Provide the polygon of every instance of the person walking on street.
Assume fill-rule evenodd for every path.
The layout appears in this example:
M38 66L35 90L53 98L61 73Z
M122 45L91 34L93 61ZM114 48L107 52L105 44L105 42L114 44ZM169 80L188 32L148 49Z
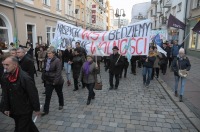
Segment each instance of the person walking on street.
M36 43L35 51L35 55L37 67L37 71L40 71L39 63L38 56L38 51L40 51L40 47L38 43Z
M47 115L49 112L49 107L52 94L54 88L58 96L59 102L59 110L63 109L64 103L63 92L62 92L64 80L62 76L62 64L60 60L55 56L56 52L56 49L54 47L50 47L52 48L47 49L47 54L48 58L45 60L44 69L45 71L43 73L42 78L45 82L46 94L45 102L43 111L42 116Z
M68 46L65 50L63 56L64 66L67 79L67 83L69 87L71 84L71 73L70 75L71 71L71 66L73 58L73 56L71 46Z
M135 75L136 75L136 67L137 59L139 62L139 57L137 56L132 56L130 62L131 60L131 73Z
M85 61L85 58L81 55L81 51L79 49L75 49L74 52L75 55L74 56L72 62L72 69L73 73L74 85L74 90L72 91L77 91L79 89L78 84L78 80L80 75L80 71L82 66Z
M19 64L23 71L27 72L29 76L33 79L34 79L34 73L35 71L34 66L34 62L32 58L31 58L29 54L26 54L26 52L24 48L20 47L17 49L17 55L19 62Z
M89 105L91 101L91 99L94 99L95 98L95 94L93 89L95 85L95 79L96 75L99 71L99 69L98 64L97 64L94 62L92 61L94 60L93 57L94 56L88 55L87 56L87 61L85 62L84 63L81 69L79 80L79 84L83 78L83 81L85 84L88 90L88 96L87 105Z
M127 71L129 64L127 57L125 57L123 56L124 63L123 64L122 69L120 74L120 78L122 78L123 70L124 72L124 78L128 77L127 76Z
M154 52L153 51L153 47L150 47L149 50L149 52L148 56L146 56L142 58L143 62L143 84L148 88L149 86L152 74L152 70L154 63L156 59L156 56Z
M122 56L118 53L118 49L119 50L117 46L114 46L112 50L113 50L113 54L110 55L110 60L109 58L108 64L106 70L106 72L108 68L109 70L109 78L110 88L108 89L112 90L113 88L118 89L119 83L119 77L121 70L121 69L123 65L123 60ZM113 81L114 75L116 80L115 84L114 86Z
M162 58L162 54L157 51L157 47L154 48L154 52L156 56L156 58L153 66L152 73L152 79L151 77L152 81L156 72L156 78L160 77L159 76L160 66L160 61L161 63L160 59Z
M39 132L37 128L33 122L32 117L33 111L35 111L36 116L40 116L40 106L38 92L33 79L25 72L21 69L18 63L18 61L16 57L12 56L7 58L3 61L3 64L4 68L8 74L4 74L6 75L5 80L6 85L4 85L4 97L3 95L4 101L3 105L4 113L4 114L8 116L13 118L15 122L15 132Z
M43 47L38 48L41 49L37 52L38 56L37 54L38 58L39 64L39 71L42 71L44 66L44 62L46 57L46 53L47 55L46 51L44 51Z
M171 49L171 54L172 60L177 57L178 53L179 55L179 50L183 45L184 44L179 45L177 40L175 40L174 42L173 40L173 45Z
M180 79L181 81L181 85L179 94L180 96L179 95L180 99L180 102L184 101L183 100L184 90L185 89L186 77L183 77L179 76L179 70L184 70L189 71L191 67L191 66L190 62L188 58L185 54L185 51L182 47L179 51L179 53L177 57L177 59L176 57L173 61L172 67L174 72L175 80L175 85L174 90L176 98L178 95L178 84Z

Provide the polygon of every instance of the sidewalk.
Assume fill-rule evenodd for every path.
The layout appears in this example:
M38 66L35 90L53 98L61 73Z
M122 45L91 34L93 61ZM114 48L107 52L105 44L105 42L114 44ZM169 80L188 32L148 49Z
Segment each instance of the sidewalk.
M191 64L191 69L187 78L186 83L183 103L199 118L200 120L200 59L194 57L188 56ZM167 85L173 89L174 87L174 73L169 71L171 70L168 67L167 74L165 75L161 75L161 79L166 82ZM180 86L180 82L179 85ZM178 88L180 89L180 87Z

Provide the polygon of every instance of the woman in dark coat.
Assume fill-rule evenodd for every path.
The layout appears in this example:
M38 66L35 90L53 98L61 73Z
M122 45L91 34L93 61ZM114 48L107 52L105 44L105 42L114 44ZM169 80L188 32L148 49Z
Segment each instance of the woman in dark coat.
M52 47L47 50L47 56L48 56L46 60L45 60L43 76L42 78L45 82L46 91L46 95L44 109L42 114L43 116L49 113L49 107L52 94L54 88L58 96L59 100L59 110L63 109L64 103L63 95L62 88L63 90L63 85L64 81L62 75L62 64L60 60L55 56L56 52L56 49L53 47Z
M74 85L74 90L72 91L77 91L78 89L78 79L80 75L80 71L82 66L85 61L84 57L82 55L80 50L79 49L75 49L74 52L74 56L72 62L72 69L73 73Z
M184 101L183 100L182 98L183 96L185 87L186 79L185 77L180 77L178 73L179 70L184 70L189 71L191 67L190 61L189 60L187 56L186 58L185 51L182 47L179 51L179 54L178 55L173 61L172 67L174 71L175 81L175 86L174 90L176 98L178 95L178 88L179 80L181 80L181 84L180 91L179 96L180 94L180 102Z
M83 81L85 84L88 90L88 94L89 92L88 96L87 105L89 105L92 98L93 99L95 98L95 94L93 90L93 89L95 85L95 77L96 75L99 71L98 63L97 65L94 61L93 63L93 57L89 55L87 56L87 60L83 65L81 69L79 80L80 83L82 78L83 80Z

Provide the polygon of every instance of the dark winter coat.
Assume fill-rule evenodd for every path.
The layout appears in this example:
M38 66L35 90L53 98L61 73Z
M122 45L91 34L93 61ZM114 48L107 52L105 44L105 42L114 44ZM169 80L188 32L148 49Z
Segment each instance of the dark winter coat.
M179 49L184 45L182 44L180 45L176 44L178 45L173 45L173 47L171 49L171 53L172 57L177 57L178 53L179 53Z
M17 81L12 83L7 80L7 77L5 83L6 83L3 88L4 88L3 99L3 110L6 111L10 111L11 114L18 115L28 114L34 111L40 111L40 105L39 100L38 91L35 85L34 81L27 73L20 69L19 71L19 75Z
M167 58L170 58L171 54L171 48L167 46L165 49L163 46L163 50L167 52Z
M74 78L78 79L80 75L80 71L82 67L82 66L85 61L84 57L81 55L75 55L73 58L72 63L73 61L72 65L73 77Z
M47 59L45 61L44 65L44 69L42 77L43 81L44 80L46 84L49 84L60 85L64 83L64 80L62 76L62 64L60 60L61 59L58 59L55 55L55 57L51 59L50 66L50 67L49 71L46 71L46 67Z
M151 56L146 57L148 56L142 58L143 62L143 67L152 68L153 68L154 63L156 59L156 57L154 56L149 57ZM144 61L148 58L148 62Z
M87 84L94 83L95 83L96 74L99 73L99 68L96 68L96 63L94 62L91 63L89 69L89 74L87 77L86 74L84 72L84 67L86 63L87 62L85 62L82 67L81 70L79 80L79 82L82 78L83 80L83 82Z
M185 70L189 71L191 69L191 65L189 60L188 57L184 56L186 57L180 58L179 56L173 60L172 66L174 73L175 76L179 76L178 73L179 68L181 70L187 69ZM177 63L178 61L178 65Z
M66 62L74 60L73 59L73 57L72 50L69 51L67 48L64 52L63 57L63 61Z
M28 56L30 56L31 55L27 54L20 60L19 59L19 64L22 70L28 73L29 76L33 79L34 79L34 71L35 73L34 66L34 62L32 58Z
M112 54L111 53L110 58L108 62L107 68L108 68L110 73L115 74L120 74L121 72L122 66L123 68L123 63L124 61L122 56L119 55L121 54L116 53L118 54ZM118 63L117 61L118 59Z

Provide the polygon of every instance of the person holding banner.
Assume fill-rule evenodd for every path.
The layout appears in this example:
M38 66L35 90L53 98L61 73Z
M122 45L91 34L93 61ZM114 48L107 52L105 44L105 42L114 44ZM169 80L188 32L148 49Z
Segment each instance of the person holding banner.
M83 80L83 81L85 84L87 88L89 93L88 96L87 105L89 105L91 101L91 99L94 99L95 98L95 94L93 90L93 89L95 85L95 78L97 73L99 73L99 69L98 64L97 64L93 61L93 59L94 61L93 56L89 55L87 55L87 61L85 62L84 63L81 69L80 75L79 78L79 83L81 83L82 78Z
M3 97L4 101L3 106L4 114L14 119L15 123L15 132L39 132L37 128L33 122L32 117L33 111L35 111L36 116L40 116L40 108L39 97L38 92L33 79L25 72L21 69L18 63L18 59L16 57L12 56L11 57L7 57L3 62L4 69L5 69L7 73L5 77L4 76L5 80L4 90Z
M152 70L154 63L156 59L156 56L153 50L153 47L150 47L149 50L149 55L142 58L143 62L143 84L148 88L149 86L152 74Z
M73 58L72 50L70 45L67 47L66 48L63 55L64 66L67 79L67 83L69 87L71 84L71 73L70 75L71 71L71 66Z
M123 65L123 60L122 56L118 53L119 49L117 46L114 46L112 50L113 50L113 54L110 55L110 58L107 65L106 72L109 68L109 80L110 86L109 90L112 90L113 88L118 89L119 83L119 76L121 72L121 69ZM116 80L116 81L114 86L113 81L114 75Z
M87 56L86 50L82 47L80 46L80 42L76 42L76 49L77 49L81 52L79 53L85 57Z
M72 61L72 69L73 73L74 85L74 90L72 91L77 91L79 89L78 84L78 80L80 75L80 71L82 66L85 61L85 57L83 56L82 55L80 50L76 48L74 51L74 55L75 54Z
M173 43L173 45L171 49L171 54L172 60L177 57L178 53L179 55L179 50L183 45L184 44L179 45L177 40L174 40Z

